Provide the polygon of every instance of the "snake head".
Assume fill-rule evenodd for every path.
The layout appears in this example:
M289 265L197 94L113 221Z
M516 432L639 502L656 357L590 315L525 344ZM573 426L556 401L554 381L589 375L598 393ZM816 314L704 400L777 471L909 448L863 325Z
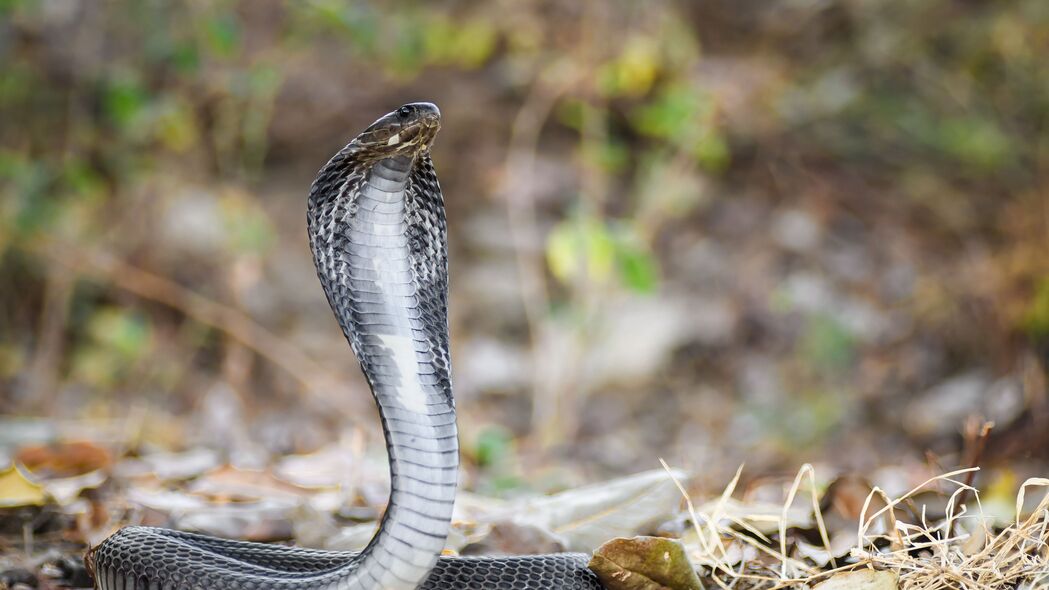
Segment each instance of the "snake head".
M401 155L413 155L430 147L440 127L440 112L436 105L428 102L415 102L406 104L380 118L361 133L354 141L359 147L373 153L376 157L383 158Z

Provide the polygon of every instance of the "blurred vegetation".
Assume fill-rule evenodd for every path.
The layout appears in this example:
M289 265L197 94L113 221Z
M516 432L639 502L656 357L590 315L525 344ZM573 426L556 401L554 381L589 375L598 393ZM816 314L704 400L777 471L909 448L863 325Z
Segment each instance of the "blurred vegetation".
M531 418L507 431L478 426L473 454L482 468L510 460L515 435L532 433L549 445L587 434L582 405L605 392L587 372L586 359L616 298L650 298L709 289L732 301L737 317L731 336L719 345L730 356L756 350L784 365L789 399L745 401L736 412L756 420L747 431L771 438L774 452L829 444L867 396L889 396L891 387L870 377L934 339L938 362L896 385L907 394L972 365L1016 372L1026 357L1049 352L1049 2L979 2L890 0L690 2L233 2L175 3L131 1L2 0L0 15L0 410L11 413L121 413L111 402L180 393L172 412L192 406L211 381L231 381L239 391L290 402L303 385L272 364L250 362L266 351L233 335L213 315L174 305L187 297L146 297L142 278L105 262L114 259L246 315L301 347L301 317L324 316L315 284L292 284L259 297L260 284L277 282L282 256L308 266L298 210L312 171L364 124L405 101L432 98L446 113L436 157L449 201L456 279L491 253L467 238L466 218L507 220L524 320L503 324L460 313L455 329L524 343L532 372ZM844 246L857 246L867 267L903 261L915 285L893 296L878 272L840 287L848 296L913 320L910 329L885 341L866 341L832 309L809 310L780 289L794 268L827 274L825 259ZM685 263L686 244L703 245L705 236L732 252L777 252L766 283L712 284ZM720 222L753 201L766 211L801 210L818 226L824 258L769 245L769 227ZM658 396L677 370L687 396L702 382L732 393L738 385L700 361L675 363L621 389ZM308 350L345 354L331 329ZM492 481L513 477L496 465ZM670 444L657 436L638 448Z

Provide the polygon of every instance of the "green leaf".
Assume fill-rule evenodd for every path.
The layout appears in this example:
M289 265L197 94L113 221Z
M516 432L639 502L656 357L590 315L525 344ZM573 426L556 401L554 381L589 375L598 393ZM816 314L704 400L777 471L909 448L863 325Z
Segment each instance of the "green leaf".
M198 142L198 134L195 116L191 106L182 100L174 100L166 101L164 105L156 109L154 122L154 133L165 147L175 152L185 152L195 147Z
M229 246L235 251L239 252L260 254L266 252L276 241L276 230L267 213L263 210L253 200L242 194L234 193L221 198L221 209L229 238Z
M615 276L627 288L640 293L650 293L657 287L659 278L659 264L647 246L628 225L618 225L611 227L601 220L592 218L577 218L563 221L557 225L548 237L547 246L547 262L552 274L562 283L569 285L584 272L590 281L598 284L607 283Z
M607 282L615 269L616 257L616 244L607 227L598 220L591 219L569 220L560 222L549 235L547 243L547 261L552 274L563 283L569 284L581 273L585 273L589 280L598 283Z
M838 370L845 369L851 363L854 356L854 339L851 333L834 318L826 315L816 315L809 320L806 331L802 339L801 347L804 358L812 365L826 370Z
M105 308L95 313L88 326L88 331L95 342L116 352L125 359L132 360L136 359L143 355L147 347L151 332L145 316L119 308Z
M190 44L182 44L173 48L169 57L170 61L180 72L187 73L192 73L198 71L200 64L200 56L198 48L194 45Z
M661 69L659 47L653 38L642 36L635 36L626 42L621 53L612 61L605 64L600 68L597 78L599 91L606 96L642 96L650 90Z
M727 144L721 136L712 132L702 134L695 144L693 149L693 153L700 165L706 170L713 172L717 172L725 170L730 162L731 153Z
M441 65L457 65L465 69L472 69L480 66L488 59L494 50L497 39L497 31L488 21L481 19L472 19L464 22L454 21L441 13L427 18L422 34L425 57L428 62Z
M76 157L70 157L63 166L63 181L74 192L83 196L88 196L100 193L105 190L105 181L93 166L82 158Z
M578 130L582 128L586 113L586 109L592 108L587 103L580 99L567 97L559 103L556 109L556 114L560 122L567 127Z
M241 30L240 25L235 16L231 14L223 14L207 20L204 29L206 42L210 51L221 57L231 57L239 52L241 44Z
M992 171L1000 167L1008 158L1012 146L1008 137L990 119L968 118L949 119L939 126L938 142L942 150L964 163L988 171Z
M1049 338L1049 277L1044 277L1039 282L1031 301L1024 316L1022 327L1027 333L1036 338Z
M630 163L630 148L622 142L611 140L600 142L585 142L582 151L582 155L586 161L593 164L610 173L622 171Z
M107 115L120 127L126 127L138 119L147 103L148 95L134 76L120 76L110 82L104 93L103 101Z
M492 426L481 431L476 442L476 460L478 465L482 467L489 467L501 465L512 454L513 442L513 437L504 427Z
M0 0L0 15L8 15L32 3L31 0Z
M659 282L659 270L657 261L648 251L630 247L621 247L618 252L620 277L625 286L638 293L647 294L654 292Z
M640 132L654 137L668 139L680 138L689 135L696 126L698 118L706 106L706 102L695 89L684 85L675 85L664 90L654 102L644 105L636 110L633 117L634 125Z

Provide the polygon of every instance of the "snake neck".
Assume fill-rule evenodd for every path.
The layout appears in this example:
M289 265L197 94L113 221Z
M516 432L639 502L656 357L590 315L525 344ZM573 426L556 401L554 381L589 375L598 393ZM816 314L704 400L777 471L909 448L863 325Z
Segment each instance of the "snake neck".
M355 177L337 182L316 200L311 192L310 234L319 276L333 310L362 367L379 409L390 461L391 496L379 529L362 555L353 575L361 580L360 588L415 589L429 574L443 548L449 529L457 481L458 445L446 350L446 292L434 292L433 284L421 282L419 265L431 250L446 252L443 233L423 224L418 194L412 188L422 164L417 157L399 156L378 161L366 167Z

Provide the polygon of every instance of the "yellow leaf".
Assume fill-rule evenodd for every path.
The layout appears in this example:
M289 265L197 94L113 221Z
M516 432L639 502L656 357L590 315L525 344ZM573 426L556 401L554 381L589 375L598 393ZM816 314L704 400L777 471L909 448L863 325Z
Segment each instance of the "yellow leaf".
M12 465L6 469L0 471L0 507L38 506L45 504L47 499L43 487L31 481L16 466Z

